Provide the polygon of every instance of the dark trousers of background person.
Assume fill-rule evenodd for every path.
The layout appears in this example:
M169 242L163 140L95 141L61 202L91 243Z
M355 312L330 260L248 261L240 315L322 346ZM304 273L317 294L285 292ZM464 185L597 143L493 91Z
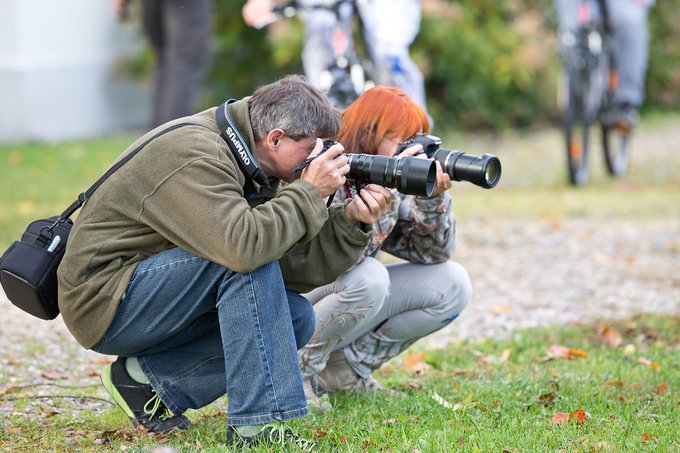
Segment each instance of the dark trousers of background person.
M210 0L142 0L143 23L147 35L156 54L156 64L154 78L153 109L153 127L173 119L194 113L194 106L208 62L209 39L211 34L211 7Z

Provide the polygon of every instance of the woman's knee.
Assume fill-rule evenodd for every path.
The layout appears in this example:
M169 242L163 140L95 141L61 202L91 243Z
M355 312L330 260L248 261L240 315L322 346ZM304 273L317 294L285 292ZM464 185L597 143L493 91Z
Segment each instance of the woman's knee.
M439 295L432 300L429 310L447 318L451 320L455 319L466 307L471 298L472 292L472 288L469 276L465 268L456 262L450 261L436 265L436 270L432 270L434 279L431 283L431 288Z
M449 261L446 263L446 270L448 286L448 292L451 303L460 312L466 307L470 300L472 295L472 287L469 275L463 266L453 261Z
M348 302L360 301L364 303L371 303L376 312L381 308L389 293L390 289L390 277L388 272L384 265L379 261L373 258L367 258L357 266L342 276L344 290Z

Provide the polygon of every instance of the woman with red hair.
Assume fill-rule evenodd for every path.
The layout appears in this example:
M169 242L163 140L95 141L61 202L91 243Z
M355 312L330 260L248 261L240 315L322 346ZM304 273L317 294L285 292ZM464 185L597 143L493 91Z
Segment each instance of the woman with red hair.
M358 262L331 284L316 289L304 295L315 305L316 328L311 340L299 353L306 393L310 406L325 409L329 403L319 403L318 394L346 389L372 391L384 389L371 376L372 372L422 338L446 326L458 317L471 297L471 286L468 274L462 266L450 260L456 245L455 220L451 211L451 198L447 191L451 186L450 177L437 162L437 180L434 192L429 198L401 194L392 189L392 202L386 215L368 227L373 230L373 236ZM396 87L376 86L366 92L343 112L343 122L338 139L348 153L394 156L399 145L417 133L429 131L428 117L421 107ZM344 203L355 190L351 181L336 192L333 203ZM404 261L385 265L375 257L382 250ZM421 153L422 145L414 145L401 152L398 157Z

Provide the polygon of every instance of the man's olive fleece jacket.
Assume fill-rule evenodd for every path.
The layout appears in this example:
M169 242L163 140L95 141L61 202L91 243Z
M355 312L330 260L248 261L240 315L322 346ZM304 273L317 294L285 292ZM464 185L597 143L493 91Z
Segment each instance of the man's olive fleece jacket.
M58 270L59 304L64 322L78 342L86 348L92 348L101 340L112 321L135 268L145 259L164 250L178 247L238 272L247 273L275 260L279 260L287 289L302 292L331 282L356 262L371 236L350 222L344 214L344 204L329 208L313 185L299 180L280 188L280 181L275 181L271 191L247 179L219 132L215 117L215 107L195 115L175 120L144 135L124 151L123 156L169 125L188 122L198 124L180 127L155 139L105 181L84 205L69 236L65 254ZM257 160L246 98L229 105L229 115Z

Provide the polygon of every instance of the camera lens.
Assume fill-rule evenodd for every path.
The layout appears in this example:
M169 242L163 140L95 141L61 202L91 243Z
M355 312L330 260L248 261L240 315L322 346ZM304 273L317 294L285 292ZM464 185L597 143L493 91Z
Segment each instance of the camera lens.
M436 166L432 160L409 157L397 158L378 155L356 154L348 154L350 170L346 177L361 184L372 183L391 188L396 188L400 193L429 197L432 193L436 180Z
M499 181L501 174L501 164L499 159L495 156L491 154L485 154L481 157L449 149L441 148L434 153L434 158L441 163L443 170L449 174L452 180L461 181L467 181L484 188L494 188Z

